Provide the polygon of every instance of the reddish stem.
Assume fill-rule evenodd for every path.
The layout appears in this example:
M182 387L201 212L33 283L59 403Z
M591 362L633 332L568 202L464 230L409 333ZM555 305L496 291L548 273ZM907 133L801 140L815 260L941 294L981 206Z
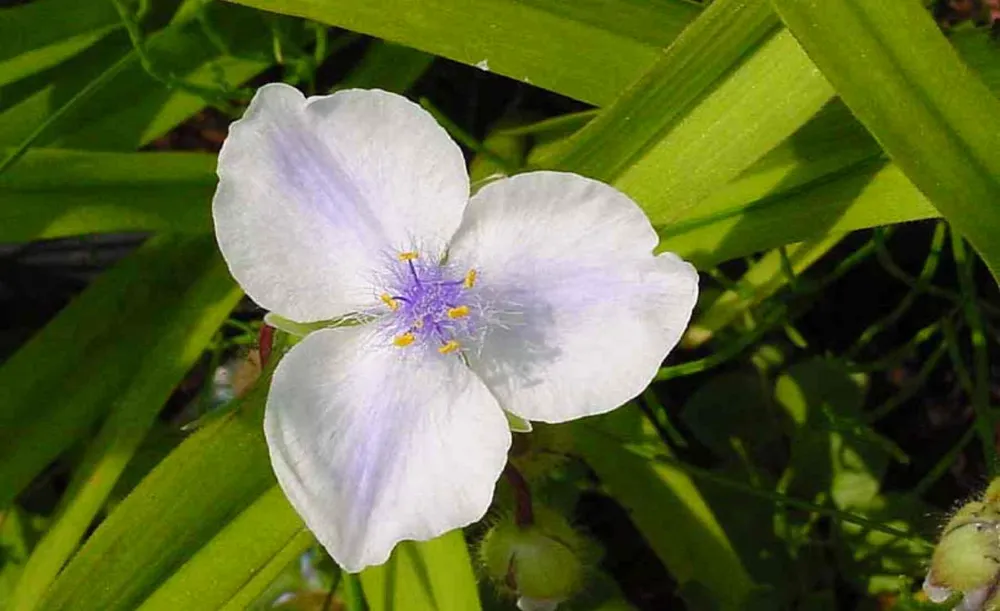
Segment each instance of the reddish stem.
M259 349L261 364L262 367L266 365L272 352L275 328L265 324L261 328L259 335Z
M514 495L515 509L514 519L517 526L521 528L525 528L534 524L534 517L530 491L528 484L522 475L512 464L508 462L504 469L504 475L507 479L512 489Z

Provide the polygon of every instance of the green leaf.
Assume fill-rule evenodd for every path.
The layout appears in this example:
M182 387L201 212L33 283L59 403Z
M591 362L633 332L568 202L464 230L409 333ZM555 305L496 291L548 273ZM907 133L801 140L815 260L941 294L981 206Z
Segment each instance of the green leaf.
M253 575L228 601L224 606L219 608L223 611L243 611L274 589L276 585L276 579L283 574L287 575L286 569L300 558L305 550L315 546L315 537L307 530L302 530L279 550L264 564L253 569Z
M251 603L269 583L261 574L273 576L277 572L316 542L287 500L279 487L275 485L224 526L222 530L192 556L160 587L138 607L138 611L173 611L181 608L187 611L212 611L225 608L247 608L239 602Z
M940 528L938 512L918 498L908 495L886 494L875 496L866 507L855 507L852 511L904 532L910 533L910 537L902 537L868 529L858 525L845 522L839 524L834 541L836 560L842 575L852 582L862 593L875 594L887 592L900 592L901 576L909 576L915 580L923 578L926 573L928 560L933 544L921 537L921 533L931 533Z
M733 258L803 240L819 238L825 234L840 236L854 230L940 216L937 212L895 165L877 161L855 166L829 180L820 177L798 187L793 187L751 201L748 205L701 217L693 216L685 222L657 228L661 238L659 249L679 253L698 267L708 267Z
M382 41L375 41L359 62L335 89L360 88L364 89L377 88L402 94L409 90L430 67L435 57L411 48Z
M220 536L209 548L212 555L234 543L230 535L221 531L239 515L252 524L259 513L242 513L275 485L263 436L262 423L263 409L269 382L265 375L227 414L207 424L184 442L151 472L100 526L66 567L37 607L45 611L131 611L215 537ZM280 538L276 530L269 533L272 541Z
M651 460L651 456L667 452L652 426L631 404L603 416L582 419L573 424L575 448L593 470L609 493L628 510L631 518L654 551L680 585L699 583L723 609L738 609L753 588L753 583L725 533L689 476L670 464Z
M1000 103L959 58L921 3L913 1L871 2L864 0L772 0L779 14L855 115L868 128L904 173L975 247L1000 282L1000 156L1000 131L983 128L983 122L1000 115Z
M734 371L713 376L695 391L687 401L681 414L683 421L697 439L720 457L735 459L736 441L752 456L756 446L766 447L778 441L778 431L773 418L769 416L770 390L758 374L745 371Z
M714 88L719 80L734 70L744 56L752 52L774 32L780 22L766 0L739 3L726 0L708 8L671 44L663 57L608 107L565 143L565 152L554 154L539 164L567 168L601 180L610 180L622 174L648 149L678 125Z
M777 19L766 0L720 0L714 3L672 44L663 58L633 87L557 150L535 159L534 163L577 172L610 182L638 201L656 227L664 227L683 220L688 210L697 215L696 205L737 177L801 127L833 97L833 90L789 35L777 27ZM777 100L773 91L783 92Z
M120 27L120 22L117 14L110 2L95 2L81 3L75 0L40 0L23 5L0 9L3 17L0 21L0 85L6 84L56 65L93 44L114 28Z
M0 208L0 242L11 243L89 233L140 230L165 230L198 233L211 232L210 202L216 183L214 155L193 153L100 153L41 149L31 151L7 172L0 176L0 198L5 203Z
M792 429L792 441L789 468L784 477L782 491L796 497L812 498L818 495L828 495L839 509L864 508L878 492L881 477L887 465L887 453L878 445L879 437L860 419L866 388L866 379L851 374L842 362L826 359L814 359L791 367L775 383L775 397L788 416Z
M397 545L386 564L365 569L359 576L370 611L422 611L428 609L439 611L476 611L481 608L474 574L464 537L460 529L434 539L424 542L405 541Z
M232 303L232 281L226 277L213 240L209 236L187 237L163 236L150 241L116 267L100 277L0 368L0 386L4 387L3 408L0 412L0 507L4 507L51 461L90 431L90 427L135 383L164 384L155 371L158 355L149 353L163 341L177 341L175 358L189 359L185 341L203 337L201 313L193 312L187 299L204 299L203 305ZM197 284L204 279L191 270L213 269L216 274L205 289ZM134 395L129 401L142 400Z
M36 536L29 516L16 505L0 512L0 561L0 608L7 609L23 568L29 556L31 547Z
M26 565L10 608L20 611L33 609L39 598L76 547L104 504L126 466L152 426L156 416L174 389L200 357L218 328L242 295L231 279L225 265L210 246L207 250L203 241L191 245L202 254L186 271L196 270L182 297L169 305L171 316L149 336L142 352L132 355L136 362L129 380L110 397L110 413L74 471L72 480L57 511L54 523L34 550Z
M200 94L181 88L172 90L145 70L124 32L115 32L96 45L54 68L15 85L30 92L20 98L14 93L15 103L0 113L0 146L21 146L58 113L63 113L34 140L33 146L111 150L130 150L150 143L208 104ZM265 69L273 60L270 55L271 33L263 17L258 13L230 5L211 3L207 8L206 22L214 26L213 36L209 38L204 24L192 15L150 35L144 44L152 66L161 75L170 75L190 85L211 89L232 88ZM96 80L98 86L80 96ZM226 46L224 51L215 46L220 40Z
M484 64L494 72L599 105L608 103L658 59L659 47L666 46L701 9L693 3L681 0L584 0L568 4L539 0L380 0L371 2L348 0L237 0L243 4L270 11L299 16L412 47L471 65Z

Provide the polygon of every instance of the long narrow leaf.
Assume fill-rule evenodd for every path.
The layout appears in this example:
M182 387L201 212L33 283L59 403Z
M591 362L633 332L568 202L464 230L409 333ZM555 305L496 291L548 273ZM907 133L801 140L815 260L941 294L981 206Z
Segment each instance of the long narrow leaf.
M594 470L604 486L629 512L630 516L654 551L681 586L699 584L722 609L739 609L752 590L753 583L732 545L695 485L686 474L668 465L653 463L624 448L622 440L642 446L653 445L661 452L665 450L656 434L633 406L626 406L608 415L577 421L573 426L575 448Z
M262 378L227 416L206 425L162 461L106 519L62 572L37 608L46 611L132 611L219 532L275 483L270 468L261 423L268 382Z
M0 176L0 198L5 203L0 208L0 242L11 243L86 233L143 230L207 233L211 227L209 202L216 183L214 157L207 154L183 153L97 153L45 149L30 152L8 172Z
M53 66L86 48L120 25L117 15L109 2L80 3L75 0L44 0L1 10L3 16L0 20L0 85L4 85Z
M164 338L183 329L197 328L198 320L185 306L184 297L200 277L190 270L219 265L214 243L209 236L165 237L154 239L112 271L103 275L0 368L0 387L4 388L0 408L0 507L6 506L40 471L86 432L130 386L145 364L145 375L153 374L150 351ZM219 273L224 293L233 285Z
M606 104L647 69L659 56L659 47L666 46L699 11L699 6L684 0L593 0L569 3L550 2L546 0L388 0L357 2L353 0L236 0L256 8L303 17L410 46L440 56L483 68L595 104ZM606 16L610 12L622 17L611 30Z
M229 523L138 607L138 611L214 611L231 604L234 597L248 595L242 590L276 556L297 552L301 555L313 542L312 536L300 536L309 532L276 485L268 490Z
M424 542L404 542L397 546L387 564L368 568L360 574L361 582L370 611L421 611L429 608L438 611L478 611L480 604L476 583L464 537L461 531L454 531L435 539Z
M784 21L854 113L863 122L911 181L971 242L1000 281L1000 164L1000 131L983 126L990 117L1000 116L1000 103L961 61L919 1L871 2L864 0L772 0Z
M213 251L197 243L193 246L201 250L203 257L192 266L194 282L172 309L174 317L153 336L141 354L135 355L138 364L127 384L116 392L109 415L79 464L54 523L34 550L22 574L11 608L17 611L30 611L76 547L106 501L120 475L153 424L155 417L173 390L199 358L216 331L242 294L232 281L222 260Z

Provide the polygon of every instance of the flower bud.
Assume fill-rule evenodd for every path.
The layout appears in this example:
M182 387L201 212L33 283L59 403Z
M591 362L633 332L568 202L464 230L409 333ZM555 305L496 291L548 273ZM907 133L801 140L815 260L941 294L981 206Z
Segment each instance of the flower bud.
M581 587L586 569L588 541L575 531L561 515L543 507L534 507L534 524L521 527L515 523L513 516L503 516L487 533L480 544L479 556L489 576L503 588L520 596L518 607L524 611L532 611L554 609L557 604L575 594Z
M997 585L1000 581L1000 479L996 479L980 498L964 505L953 515L944 528L939 542L933 554L931 568L925 580L923 588L928 597L935 602L943 602L958 594L964 595L961 608L970 611L1000 609L1000 596L996 595Z

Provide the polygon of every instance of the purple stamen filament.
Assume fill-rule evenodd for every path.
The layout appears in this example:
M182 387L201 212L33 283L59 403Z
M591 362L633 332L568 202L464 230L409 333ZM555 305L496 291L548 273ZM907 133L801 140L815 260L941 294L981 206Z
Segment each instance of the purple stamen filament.
M475 294L469 291L475 282L475 272L470 270L463 279L455 280L455 269L420 259L416 252L403 252L396 259L407 266L395 269L381 298L390 311L385 319L396 346L403 347L417 344L435 346L440 353L449 354L460 350L463 341L471 335L476 325L475 315L478 311Z

